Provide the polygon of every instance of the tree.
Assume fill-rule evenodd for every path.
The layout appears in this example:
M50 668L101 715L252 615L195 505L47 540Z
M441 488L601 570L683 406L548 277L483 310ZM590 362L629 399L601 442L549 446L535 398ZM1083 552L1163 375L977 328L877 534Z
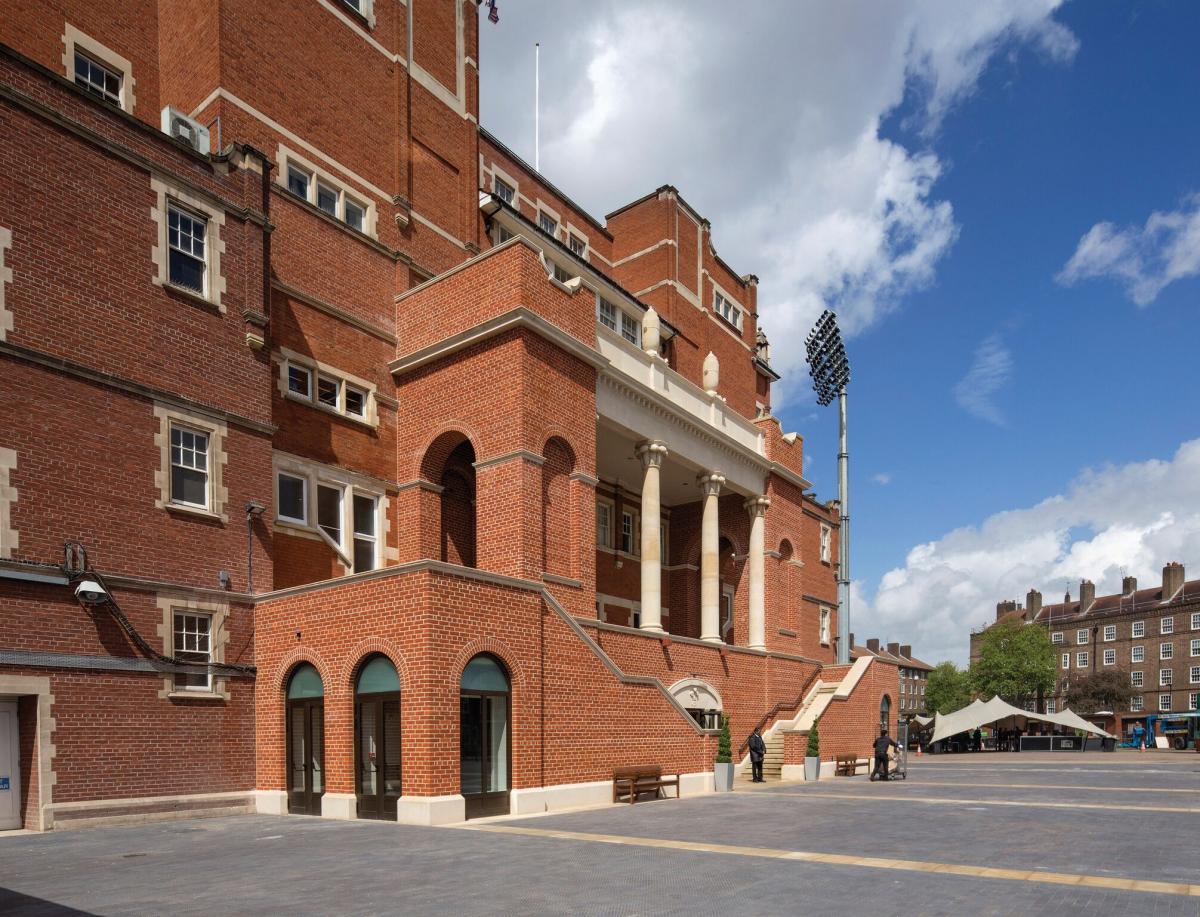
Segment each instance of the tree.
M719 736L717 753L715 761L719 764L727 764L732 762L731 736L729 724L729 715L723 714L721 718L721 731Z
M806 755L808 757L820 757L820 744L818 727L819 721L819 716L813 722L808 733Z
M948 714L968 705L971 699L971 686L968 672L960 669L952 662L946 661L937 665L928 677L925 696L926 709L931 713Z
M994 625L984 632L979 647L979 658L970 666L970 682L973 689L985 698L997 695L1015 706L1021 706L1037 697L1038 693L1051 691L1055 686L1057 675L1055 651L1045 627L1014 621L1005 621Z
M1103 710L1112 711L1127 709L1134 694L1129 673L1118 669L1106 669L1078 677L1072 681L1065 697L1068 707L1078 712L1093 713Z

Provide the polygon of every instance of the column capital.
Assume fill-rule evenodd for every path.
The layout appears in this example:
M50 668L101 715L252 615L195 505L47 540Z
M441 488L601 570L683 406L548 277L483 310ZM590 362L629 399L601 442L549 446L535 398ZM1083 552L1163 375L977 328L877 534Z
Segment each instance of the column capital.
M698 476L697 481L702 488L705 496L718 496L726 481L726 477L719 472L711 472L706 474Z
M743 504L745 509L752 518L761 517L770 506L770 499L765 496L756 496L747 499Z
M665 443L655 440L647 440L638 444L635 451L641 461L644 468L655 467L661 467L663 461L669 452Z

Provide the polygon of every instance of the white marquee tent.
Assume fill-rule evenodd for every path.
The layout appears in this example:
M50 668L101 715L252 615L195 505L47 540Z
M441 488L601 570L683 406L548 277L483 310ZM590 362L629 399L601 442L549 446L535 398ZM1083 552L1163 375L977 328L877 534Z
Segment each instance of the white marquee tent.
M932 740L934 742L984 726L998 724L1023 727L1030 721L1044 722L1070 729L1082 730L1102 737L1113 738L1108 733L1069 710L1058 713L1035 713L1017 708L997 697L985 702L977 699L967 706L947 715L935 714L933 721L934 729Z

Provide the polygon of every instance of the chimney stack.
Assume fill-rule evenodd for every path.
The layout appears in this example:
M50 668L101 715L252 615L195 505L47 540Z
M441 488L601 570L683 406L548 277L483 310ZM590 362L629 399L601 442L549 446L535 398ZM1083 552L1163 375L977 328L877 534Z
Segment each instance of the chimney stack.
M887 652L893 656L899 656L900 644L897 642L889 642L887 645Z
M911 645L901 645L899 655L906 659L912 659Z
M997 603L996 610L996 619L997 621L1006 614L1015 611L1017 608L1017 603L1013 600L1007 600Z
M1124 576L1122 583L1122 595L1126 597L1131 596L1137 591L1137 578L1132 576Z
M1080 612L1083 613L1087 611L1095 601L1095 586L1093 582L1089 580L1082 580L1080 586Z
M851 650L855 645L855 636L852 631L848 636L849 643Z
M1039 590L1034 589L1030 589L1026 598L1026 607L1028 611L1028 618L1032 621L1037 619L1042 607L1042 596Z
M867 649L872 653L876 653L879 651L880 643L879 639L875 638L869 638L866 642Z
M1185 570L1182 564L1173 561L1163 567L1163 579L1162 602L1170 601L1183 587L1185 576Z

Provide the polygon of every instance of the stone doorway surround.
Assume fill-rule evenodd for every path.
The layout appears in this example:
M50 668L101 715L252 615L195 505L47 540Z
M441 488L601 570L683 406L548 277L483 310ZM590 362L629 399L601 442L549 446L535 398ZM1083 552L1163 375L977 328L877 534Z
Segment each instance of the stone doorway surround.
M46 676L11 675L0 673L0 697L19 699L33 696L37 698L36 709L34 760L27 786L25 791L30 794L37 793L36 806L25 808L26 818L24 826L25 830L46 831L54 827L52 803L52 789L56 778L51 764L56 751L52 741L55 723L50 711L54 699L50 691L50 678ZM28 729L28 724L21 722L21 733Z

